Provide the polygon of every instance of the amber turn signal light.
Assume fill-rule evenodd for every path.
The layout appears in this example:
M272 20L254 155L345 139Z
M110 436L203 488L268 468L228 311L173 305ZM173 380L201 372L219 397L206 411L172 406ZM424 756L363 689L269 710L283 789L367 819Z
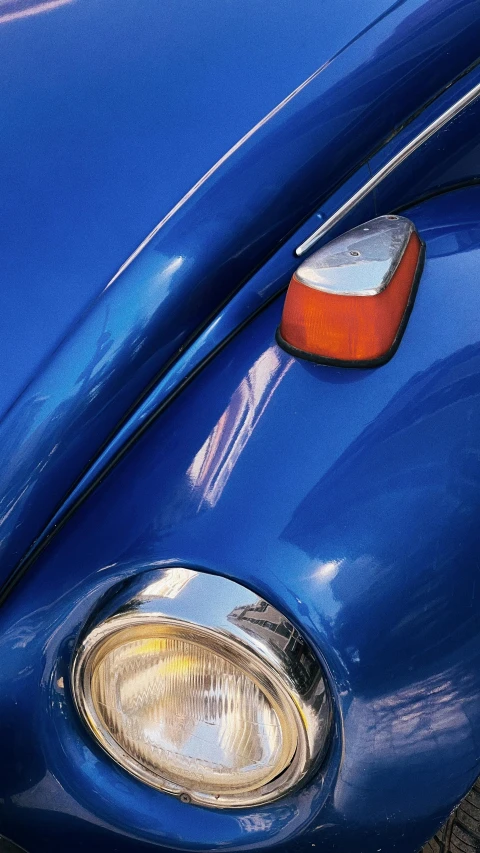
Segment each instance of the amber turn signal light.
M412 222L402 216L380 216L335 239L316 252L299 267L292 278L288 289L277 339L281 346L294 355L318 362L344 366L369 367L385 363L397 349L412 307L423 261L423 245Z

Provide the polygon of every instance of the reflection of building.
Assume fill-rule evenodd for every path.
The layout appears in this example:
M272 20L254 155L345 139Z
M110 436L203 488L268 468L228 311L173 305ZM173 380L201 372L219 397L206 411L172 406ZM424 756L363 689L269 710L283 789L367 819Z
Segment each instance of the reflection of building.
M244 631L266 640L270 644L274 638L275 646L284 652L285 660L289 662L292 676L300 692L307 692L314 681L318 670L316 662L313 657L311 651L297 630L277 611L265 601L261 600L254 604L236 607L228 616L228 620L240 626Z
M227 407L194 459L188 470L189 479L200 496L200 506L205 503L215 507L239 458L248 442L275 390L293 363L291 359L286 361L279 356L276 347L271 347L260 356L237 387Z

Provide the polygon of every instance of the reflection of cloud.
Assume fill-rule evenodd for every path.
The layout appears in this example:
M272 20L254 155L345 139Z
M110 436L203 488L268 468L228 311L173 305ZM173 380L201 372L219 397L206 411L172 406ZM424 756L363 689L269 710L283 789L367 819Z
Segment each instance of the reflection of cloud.
M196 572L182 568L176 567L165 570L164 575L158 580L150 584L140 593L139 597L147 599L156 598L165 598L174 599L197 574Z
M265 832L269 831L275 822L274 817L269 813L265 815L260 813L238 817L238 820L244 832Z
M321 582L328 582L334 579L338 573L341 566L344 561L343 559L338 560L338 559L321 563L315 568L314 575L317 580Z
M271 347L258 358L236 389L227 407L194 459L187 472L193 487L201 492L200 506L205 502L212 506L216 505L240 456L274 392L293 361L282 362L276 347Z
M44 0L44 2L35 2L35 0L5 0L0 0L0 23L7 23L17 19L29 17L37 14L50 11L58 7L66 5L74 1L72 0Z

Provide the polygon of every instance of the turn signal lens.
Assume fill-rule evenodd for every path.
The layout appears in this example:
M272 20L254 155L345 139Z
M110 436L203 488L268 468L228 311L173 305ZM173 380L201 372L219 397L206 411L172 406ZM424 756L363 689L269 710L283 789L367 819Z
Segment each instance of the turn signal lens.
M412 222L400 216L383 216L364 224L335 239L314 254L298 268L289 285L277 339L285 349L295 355L319 362L358 367L382 364L393 355L400 341L412 306L423 258L423 247Z
M280 612L245 588L226 579L178 567L146 573L136 587L104 618L86 634L75 656L72 675L74 696L82 718L105 751L130 773L150 785L196 803L218 807L242 807L274 800L299 783L324 755L330 726L330 702L320 664L297 630Z

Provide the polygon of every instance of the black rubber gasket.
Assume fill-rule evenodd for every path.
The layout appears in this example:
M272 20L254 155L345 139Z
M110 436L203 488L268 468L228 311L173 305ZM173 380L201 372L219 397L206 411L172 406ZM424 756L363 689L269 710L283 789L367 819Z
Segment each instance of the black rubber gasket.
M336 367L353 368L371 368L383 365L393 357L399 346L411 313L415 299L423 269L425 257L425 244L420 239L420 250L410 294L395 338L389 350L383 355L375 359L367 360L345 360L328 358L309 353L292 346L282 337L279 326L276 331L276 341L285 351L294 356L310 362Z

